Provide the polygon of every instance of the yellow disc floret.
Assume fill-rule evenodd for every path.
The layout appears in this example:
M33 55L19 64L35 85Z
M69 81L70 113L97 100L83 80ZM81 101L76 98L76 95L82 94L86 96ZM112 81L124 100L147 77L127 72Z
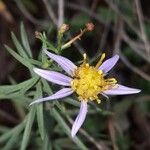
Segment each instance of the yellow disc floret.
M88 63L86 63L86 56L84 53L84 61L82 65L75 70L73 79L71 83L71 85L72 89L76 92L80 101L90 101L97 100L98 103L100 103L100 100L98 98L98 94L102 93L103 91L108 89L110 86L115 85L116 81L114 78L104 79L105 75L102 71L97 69L98 66L96 64L96 67L91 66L90 67ZM103 55L102 55L103 57L105 56Z

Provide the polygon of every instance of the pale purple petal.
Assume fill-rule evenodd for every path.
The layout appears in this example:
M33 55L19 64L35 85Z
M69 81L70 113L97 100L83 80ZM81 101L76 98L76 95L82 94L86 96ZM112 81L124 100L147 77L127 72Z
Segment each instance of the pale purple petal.
M119 59L119 55L116 55L112 57L113 58L108 59L102 63L102 65L97 69L104 71L102 72L106 73L112 69L115 65Z
M60 73L54 71L50 71L36 68L33 69L35 73L36 73L40 76L51 82L61 85L68 86L70 86L72 79L69 77Z
M113 88L109 90L104 91L103 93L107 95L121 95L132 94L139 93L141 90L133 88L132 88L118 84L115 86L118 88Z
M71 132L71 136L74 137L83 123L86 117L87 111L87 102L82 101L81 104L79 113L76 119L75 118L75 123L74 121L73 126Z
M37 103L43 102L46 101L59 99L70 95L74 92L73 91L71 88L64 88L60 90L54 94L50 96L43 98L33 101L30 105Z
M58 55L52 54L54 53L48 52L45 48L44 51L49 57L60 65L63 69L64 70L70 75L72 76L74 71L77 67L75 64L68 59L64 57Z

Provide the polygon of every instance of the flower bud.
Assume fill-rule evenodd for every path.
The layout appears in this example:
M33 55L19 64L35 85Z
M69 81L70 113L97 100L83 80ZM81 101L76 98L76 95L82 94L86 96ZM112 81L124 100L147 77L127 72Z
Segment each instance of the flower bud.
M92 23L88 23L86 24L86 28L88 31L92 31L94 28L94 24Z
M60 33L64 33L65 32L69 29L69 25L65 24L64 24L60 27L59 31Z

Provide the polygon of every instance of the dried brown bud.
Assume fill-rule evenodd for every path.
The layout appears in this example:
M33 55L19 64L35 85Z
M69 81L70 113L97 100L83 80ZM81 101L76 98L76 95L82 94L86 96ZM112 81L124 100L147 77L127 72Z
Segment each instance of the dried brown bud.
M66 32L69 28L69 25L65 24L63 24L60 28L59 32L62 33Z
M35 31L35 36L36 38L40 38L40 35L41 33L37 31Z
M1 1L0 2L0 12L4 11L6 8L5 4Z
M86 28L88 31L92 31L94 28L94 24L92 23L88 23L86 24Z

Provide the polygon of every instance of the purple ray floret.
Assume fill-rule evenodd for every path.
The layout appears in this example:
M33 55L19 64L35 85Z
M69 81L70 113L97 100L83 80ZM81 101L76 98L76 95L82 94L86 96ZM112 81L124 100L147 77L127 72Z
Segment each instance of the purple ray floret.
M99 70L101 70L105 73L109 72L115 65L119 59L119 55L116 55L112 57L113 58L108 59L102 63L102 64L99 68Z
M86 117L87 111L87 102L83 102L85 101L81 102L80 109L80 110L76 119L75 118L75 122L73 124L71 132L71 136L74 137L78 131L79 129L82 125Z
M133 88L129 88L129 87L118 84L114 86L118 87L117 88L113 88L109 90L104 91L105 94L108 95L121 95L132 94L139 93L141 90Z
M68 59L64 57L56 55L50 52L49 52L45 49L44 51L49 57L60 65L63 69L64 70L70 75L72 76L74 71L77 67L75 64Z
M71 88L64 88L58 91L54 94L44 98L42 98L32 102L30 105L37 103L43 102L46 101L59 99L70 95L74 92L73 91Z
M60 73L54 71L50 71L36 68L33 69L35 73L36 73L47 80L51 82L55 83L59 85L68 86L70 86L70 84L72 80L73 79L69 77Z

